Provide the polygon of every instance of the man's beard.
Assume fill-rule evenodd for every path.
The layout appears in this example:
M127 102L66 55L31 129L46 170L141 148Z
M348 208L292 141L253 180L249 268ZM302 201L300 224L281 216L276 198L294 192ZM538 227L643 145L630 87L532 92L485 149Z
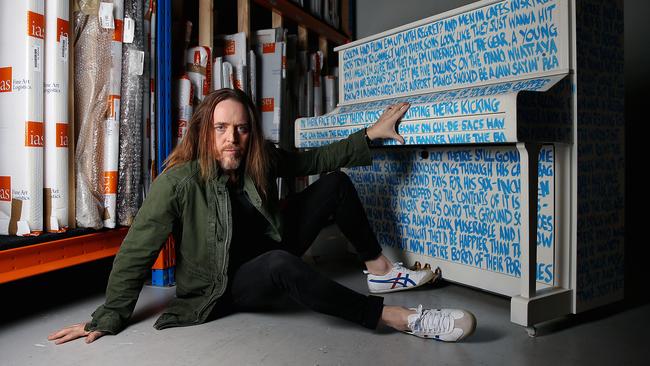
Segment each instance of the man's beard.
M237 170L240 166L243 159L243 155L240 148L240 153L233 156L232 154L225 154L219 153L218 161L220 166L222 170L227 171L232 171ZM229 149L234 147L226 147Z
M237 156L239 157L222 157L219 159L219 163L221 167L224 171L230 171L238 169L240 165L242 160L241 156Z

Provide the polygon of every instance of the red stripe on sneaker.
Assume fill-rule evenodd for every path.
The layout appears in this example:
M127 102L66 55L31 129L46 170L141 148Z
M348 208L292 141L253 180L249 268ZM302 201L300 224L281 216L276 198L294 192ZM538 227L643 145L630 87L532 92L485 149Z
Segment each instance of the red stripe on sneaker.
M393 282L393 284L391 288L392 289L394 289L397 284L399 283L399 279L401 278L401 271L397 276Z

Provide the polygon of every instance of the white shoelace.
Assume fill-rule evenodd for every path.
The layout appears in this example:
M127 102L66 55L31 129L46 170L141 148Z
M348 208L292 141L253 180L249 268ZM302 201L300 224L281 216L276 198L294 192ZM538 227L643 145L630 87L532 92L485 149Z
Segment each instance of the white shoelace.
M451 332L453 329L453 321L450 313L433 310L423 310L420 304L417 309L418 318L414 317L409 320L408 327L413 330L414 334L419 332L431 334L442 334Z

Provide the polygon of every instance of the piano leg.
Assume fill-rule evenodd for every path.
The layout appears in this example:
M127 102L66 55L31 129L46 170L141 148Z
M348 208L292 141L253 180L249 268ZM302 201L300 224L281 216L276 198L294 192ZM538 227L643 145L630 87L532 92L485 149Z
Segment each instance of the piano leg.
M527 327L529 336L535 336L536 331L533 325L548 320L571 313L571 290L557 287L536 291L537 247L538 175L539 155L542 145L538 143L518 143L517 148L520 154L521 174L521 238L521 279L520 295L511 298L511 322Z

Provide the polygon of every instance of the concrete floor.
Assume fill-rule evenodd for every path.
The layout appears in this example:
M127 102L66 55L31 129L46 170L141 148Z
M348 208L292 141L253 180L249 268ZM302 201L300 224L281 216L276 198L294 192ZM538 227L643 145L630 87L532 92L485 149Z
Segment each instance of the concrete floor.
M387 329L371 331L350 323L292 305L286 310L270 313L241 313L197 326L156 331L152 326L167 301L174 296L174 288L144 287L131 324L118 336L105 336L89 346L80 340L57 346L47 340L47 335L54 330L88 319L92 311L103 302L105 285L112 260L108 259L0 286L0 365L157 365L416 365L425 364L448 365L646 365L650 355L645 329L650 325L650 305L646 303L623 303L540 325L537 338L530 338L524 329L509 322L509 299L457 285L448 284L385 295L385 303L412 306L422 303L432 307L464 307L474 312L478 320L477 332L463 343L452 344L421 339ZM318 269L345 285L362 293L367 292L360 264L350 260L330 261L315 265Z

